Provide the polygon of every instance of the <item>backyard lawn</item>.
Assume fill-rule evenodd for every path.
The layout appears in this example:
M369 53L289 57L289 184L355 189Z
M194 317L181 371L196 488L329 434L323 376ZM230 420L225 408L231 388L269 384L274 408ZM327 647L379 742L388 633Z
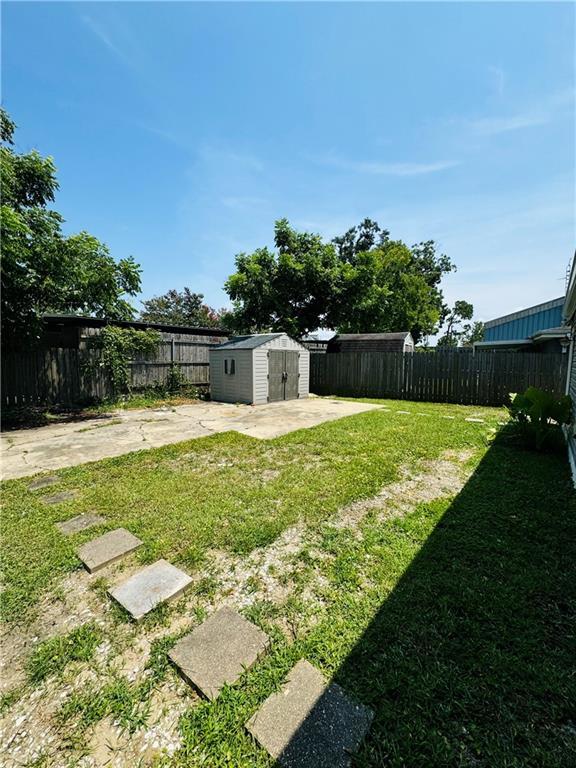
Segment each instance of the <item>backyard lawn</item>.
M3 483L3 653L5 661L2 731L9 765L63 766L72 765L265 766L273 764L243 726L299 658L306 658L376 714L355 766L462 766L558 768L576 765L575 591L576 501L565 456L523 452L510 439L504 410L423 403L380 401L385 407L264 442L231 432L58 471L59 484L31 493L30 478ZM179 638L222 604L232 605L272 635L271 649L239 682L211 702L201 700L168 665L167 652ZM157 558L166 558L192 575L195 583L184 597L135 624L106 595L107 587ZM89 578L74 551L100 532L123 526L142 539L145 545L119 565ZM95 512L107 520L101 527L65 538L53 524L83 512ZM77 490L74 500L48 506L41 498L61 490Z

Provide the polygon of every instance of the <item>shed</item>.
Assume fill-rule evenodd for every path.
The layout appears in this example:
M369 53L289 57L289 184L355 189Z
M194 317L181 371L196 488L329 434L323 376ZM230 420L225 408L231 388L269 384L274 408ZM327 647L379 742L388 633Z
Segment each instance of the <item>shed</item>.
M328 341L327 353L348 352L414 352L414 341L410 332L388 332L386 333L354 333L338 334Z
M284 333L270 333L235 337L224 343L212 348L210 352L210 365L211 399L217 401L256 404L307 397L309 393L309 351L302 345Z

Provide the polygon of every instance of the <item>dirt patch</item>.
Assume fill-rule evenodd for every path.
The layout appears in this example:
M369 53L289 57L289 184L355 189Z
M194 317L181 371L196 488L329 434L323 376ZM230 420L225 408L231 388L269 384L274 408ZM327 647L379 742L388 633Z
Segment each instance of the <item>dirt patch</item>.
M179 718L190 705L192 697L188 692L188 686L175 677L155 691L149 702L146 727L142 728L131 734L109 718L100 721L93 729L88 745L88 754L81 759L78 764L80 768L101 768L113 766L117 768L130 768L135 765L143 767L153 765L160 755L173 755L180 746L178 727Z
M418 504L432 501L439 498L456 495L465 484L471 472L461 465L473 456L473 451L446 451L439 460L425 461L418 472L403 466L400 471L401 480L383 487L377 495L371 498L354 502L341 510L332 524L335 528L356 528L369 511L378 510L382 519L404 514Z

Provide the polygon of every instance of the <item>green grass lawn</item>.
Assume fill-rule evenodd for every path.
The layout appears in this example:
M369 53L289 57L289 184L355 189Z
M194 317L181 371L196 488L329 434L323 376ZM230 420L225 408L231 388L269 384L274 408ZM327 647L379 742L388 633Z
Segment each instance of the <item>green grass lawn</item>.
M4 621L17 624L34 618L40 598L58 587L58 577L79 566L74 550L95 531L64 539L53 522L84 512L99 512L109 522L95 533L124 525L146 542L137 556L145 563L163 556L194 574L203 574L215 548L241 557L272 541L298 521L306 525L306 536L290 576L297 586L280 605L258 600L243 612L272 634L272 650L234 687L226 688L215 702L192 703L180 720L181 750L158 764L176 766L265 766L271 763L244 731L243 724L303 656L376 711L374 723L356 765L361 766L408 766L565 767L576 765L575 607L576 505L565 456L532 454L514 447L502 432L494 439L503 411L443 405L386 402L392 412L372 411L264 442L229 433L59 471L63 483L33 494L26 490L29 479L3 483ZM177 637L166 635L152 644L147 678L131 683L116 674L66 698L58 716L64 740L109 715L132 731L145 725L147 698L174 672L166 662L166 651ZM467 450L471 477L457 497L440 498L384 520L370 511L355 530L334 526L340 507L371 495L398 479L401 466L417 470L425 460ZM30 686L89 658L102 632L113 634L128 622L120 614L113 625L73 636L37 650L29 663ZM75 501L53 506L43 504L42 495L73 487L81 492ZM212 606L213 590L195 591L193 623ZM309 602L306 588L321 573L320 600ZM463 421L474 414L487 420L482 424ZM145 622L132 631L145 634L149 629ZM289 638L279 627L293 628Z

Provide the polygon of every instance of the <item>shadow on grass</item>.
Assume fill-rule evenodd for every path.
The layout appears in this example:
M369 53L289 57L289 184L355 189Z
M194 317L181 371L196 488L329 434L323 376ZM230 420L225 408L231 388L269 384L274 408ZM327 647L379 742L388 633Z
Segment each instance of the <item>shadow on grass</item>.
M354 764L358 766L466 766L562 768L576 765L576 628L575 624L576 546L576 500L564 455L540 455L510 447L505 429L458 496L454 499L333 679L376 713L371 730ZM322 716L322 700L284 752L284 759L301 753L310 737L310 721ZM324 765L311 760L290 765Z

